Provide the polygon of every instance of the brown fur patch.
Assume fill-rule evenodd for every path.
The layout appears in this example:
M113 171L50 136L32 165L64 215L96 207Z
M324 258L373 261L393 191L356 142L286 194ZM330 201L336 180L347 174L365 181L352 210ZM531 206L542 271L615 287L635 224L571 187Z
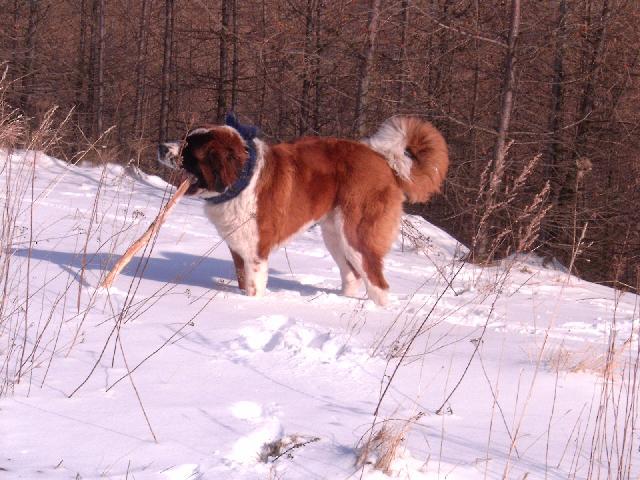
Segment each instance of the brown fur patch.
M258 199L257 218L259 233L258 255L264 259L275 248L311 222L319 220L337 207L343 215L345 234L352 247L363 255L363 268L373 284L384 289L388 286L382 274L382 257L387 253L396 234L401 211L402 191L396 181L396 177L384 158L362 143L332 138L306 138L293 143L276 145L270 148L266 156L262 174L257 187Z
M207 126L196 129L202 133L188 135L186 144L182 152L183 161L182 165L184 169L196 176L199 180L197 185L192 186L186 194L192 194L200 188L205 188L212 191L220 192L237 180L241 170L242 166L248 157L243 141L235 131L226 127Z
M404 123L404 127L407 134L407 148L415 157L411 171L411 182L400 180L401 188L406 192L409 202L426 202L433 194L438 192L446 176L449 162L448 157L448 150L446 142L440 133L432 124L413 117L400 117L398 120Z

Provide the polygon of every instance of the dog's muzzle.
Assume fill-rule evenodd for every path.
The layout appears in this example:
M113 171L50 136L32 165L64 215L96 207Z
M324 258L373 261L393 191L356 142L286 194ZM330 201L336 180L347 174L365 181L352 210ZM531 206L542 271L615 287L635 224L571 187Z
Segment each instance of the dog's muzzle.
M159 163L169 168L174 169L180 168L182 163L180 158L180 154L181 142L166 142L158 145L157 159Z

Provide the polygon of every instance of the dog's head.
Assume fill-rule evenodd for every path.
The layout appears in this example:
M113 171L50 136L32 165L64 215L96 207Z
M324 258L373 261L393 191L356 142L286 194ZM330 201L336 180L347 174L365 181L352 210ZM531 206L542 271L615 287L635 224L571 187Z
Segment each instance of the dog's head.
M246 141L235 128L228 126L212 126L207 125L190 130L182 142L168 142L160 144L158 148L158 162L172 169L182 169L184 174L190 179L192 184L185 194L189 195L197 195L206 198L222 192L239 178L243 165L248 161L249 155Z

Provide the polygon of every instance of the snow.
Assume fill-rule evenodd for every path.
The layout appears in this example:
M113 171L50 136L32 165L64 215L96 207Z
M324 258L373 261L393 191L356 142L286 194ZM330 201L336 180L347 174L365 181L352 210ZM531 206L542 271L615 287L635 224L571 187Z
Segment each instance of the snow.
M176 207L142 261L139 254L108 289L100 288L100 279L123 251L145 230L173 189L159 178L118 166L71 166L40 153L1 152L0 198L3 209L2 259L6 294L0 317L0 389L0 478L261 479L524 479L614 478L619 464L626 479L640 475L635 417L638 297L578 279L535 257L513 257L484 268L462 262L466 248L444 232L417 217L405 216L402 232L384 265L391 288L390 305L381 309L368 300L341 297L339 273L315 225L271 256L267 296L256 300L239 292L230 255L196 199L186 198ZM376 456L362 467L356 466L361 440L371 439L384 421L405 431L387 473L375 468ZM602 376L609 345L616 347L614 374ZM20 369L20 383L12 382Z

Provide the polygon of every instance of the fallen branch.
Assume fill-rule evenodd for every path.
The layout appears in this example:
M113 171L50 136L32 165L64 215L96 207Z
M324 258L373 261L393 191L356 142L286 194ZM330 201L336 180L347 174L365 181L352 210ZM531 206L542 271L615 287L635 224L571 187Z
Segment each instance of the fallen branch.
M186 192L190 185L190 181L186 178L179 186L175 193L161 210L157 217L142 236L131 245L109 273L100 286L106 289L110 287L117 276L131 260L138 251L149 242L152 237L157 233L167 216Z

